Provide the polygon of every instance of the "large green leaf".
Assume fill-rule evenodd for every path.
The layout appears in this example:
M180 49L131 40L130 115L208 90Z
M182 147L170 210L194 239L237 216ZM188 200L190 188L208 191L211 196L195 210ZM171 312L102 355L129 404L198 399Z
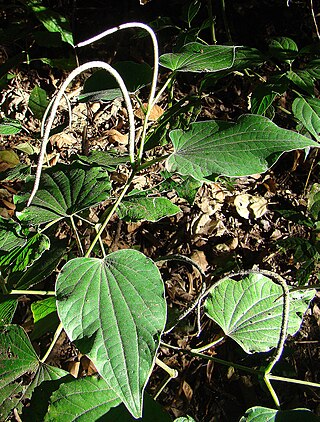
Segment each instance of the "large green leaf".
M35 387L39 386L43 381L56 380L68 374L66 371L41 363L33 348L29 339L23 328L17 325L8 325L0 327L0 371L1 375L0 384L0 419L4 421L14 407L22 408L19 403L23 399L30 398ZM15 381L26 373L31 374L35 372L32 382L27 386L20 383Z
M251 408L247 410L245 414L240 420L240 422L298 422L315 422L319 421L319 417L314 414L308 409L279 410L257 406Z
M205 303L205 310L208 316L214 320L223 330L225 334L237 342L247 353L264 352L276 347L278 343L282 321L283 309L283 292L281 286L268 278L260 274L250 274L249 276L239 281L227 278L222 280L213 287ZM315 290L305 291L295 291L290 294L290 309L288 329L288 334L293 335L299 328L302 321L302 317L309 305L310 300L314 297Z
M313 136L320 142L320 100L316 98L309 98L299 97L294 100L292 106L292 110L294 115Z
M256 115L243 115L234 123L215 121L194 122L188 131L178 129L170 132L170 137L174 146L174 151L167 160L167 169L171 172L177 172L183 175L189 175L201 181L212 175L223 175L231 177L242 176L264 172L276 161L283 152L305 148L310 146L319 147L317 143L295 132L280 128L267 118Z
M282 60L288 63L292 63L295 58L297 57L298 53L298 47L296 43L291 39L287 37L277 37L273 39L272 39L269 44L269 51L273 57L278 58L276 59Z
M174 71L187 72L216 72L225 69L231 68L235 59L235 51L236 47L232 46L214 45L210 46L201 44L196 42L192 42L183 46L179 53L171 53L165 54L160 57L160 63L161 65Z
M297 86L305 91L310 95L314 95L314 79L310 74L308 71L303 70L291 71L293 70L286 72L286 75L291 82L292 82Z
M108 198L111 186L108 176L104 170L98 167L89 167L75 162L70 165L61 164L50 168L42 173L39 188L30 206L17 213L19 220L32 225L36 225L69 217ZM17 204L23 203L28 199L28 195L21 197L14 198ZM32 183L25 188L31 187Z
M109 387L103 379L99 379L92 377L79 379L60 386L59 389L52 394L48 411L44 419L45 422L55 422L61 420L68 422L78 421L85 422L97 421L113 407L119 405L121 401L114 391Z
M154 222L159 220L165 217L172 216L180 212L180 208L176 205L171 202L168 198L156 197L151 198L151 197L144 198L143 196L139 198L132 198L132 199L123 201L120 205L118 209L118 214L119 218L125 221L135 222L140 221L150 221Z
M112 75L104 70L98 70L86 80L83 90L79 98L80 101L109 101L118 97L122 97L122 93L117 82ZM137 63L129 61L123 61L114 64L113 66L119 73L123 79L127 88L130 93L134 93L151 82L152 78L152 68L146 63Z
M64 266L57 280L56 289L58 314L69 337L83 353L87 354L94 363L100 374L125 404L129 411L136 417L141 416L143 391L151 371L160 336L165 326L166 314L166 302L164 298L164 286L158 269L152 261L136 250L121 250L108 255L105 259L87 258L77 258L70 261Z

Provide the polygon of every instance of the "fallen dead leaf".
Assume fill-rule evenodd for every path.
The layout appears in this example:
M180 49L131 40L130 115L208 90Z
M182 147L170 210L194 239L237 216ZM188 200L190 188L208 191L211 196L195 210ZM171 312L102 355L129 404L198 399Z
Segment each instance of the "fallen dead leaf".
M150 122L151 121L155 121L160 117L161 117L164 112L164 109L157 105L154 105L151 110L149 117ZM140 107L134 112L135 116L142 120L144 120L145 114L143 111L144 110ZM147 107L147 103L144 103L143 106L146 110Z
M239 215L245 219L249 219L250 217L259 218L263 216L267 211L267 205L268 203L266 199L262 197L255 196L248 194L243 194L241 195L237 195L234 200L234 204Z
M70 146L75 144L77 142L75 138L70 134L62 132L63 133L56 134L51 136L50 138L50 142L52 146L56 146L58 149L62 149L64 147Z
M19 164L20 162L18 155L11 149L6 149L8 150L4 150L0 151L0 172L4 171L8 169L13 168Z
M183 391L185 396L188 401L189 402L190 402L193 396L193 391L189 384L185 381L183 381L182 388Z
M125 135L119 132L118 130L114 129L110 129L105 132L105 134L108 138L108 141L112 143L127 144L128 144L128 136L126 133Z

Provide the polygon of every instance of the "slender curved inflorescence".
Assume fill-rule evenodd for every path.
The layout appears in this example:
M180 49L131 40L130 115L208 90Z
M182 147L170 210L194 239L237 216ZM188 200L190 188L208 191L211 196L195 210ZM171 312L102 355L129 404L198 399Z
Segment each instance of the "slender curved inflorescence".
M107 30L89 39L79 43L74 47L82 47L93 43L103 38L108 35L112 34L120 30L131 28L140 28L146 30L149 34L152 40L153 46L154 61L153 72L153 77L149 97L148 104L151 106L156 95L155 94L159 69L159 53L158 42L156 36L154 32L148 25L138 22L131 22L129 23L125 23L113 28ZM149 106L150 110L147 110L146 120L148 120L149 115L152 109Z
M127 107L129 122L129 154L131 163L134 163L134 152L135 130L135 126L134 115L132 105L128 91L121 76L119 74L113 67L106 63L101 61L93 61L84 64L78 67L70 73L60 88L52 105L51 110L45 130L42 143L39 157L37 167L34 185L27 204L28 207L30 205L38 189L39 185L44 157L52 125L60 102L66 89L73 79L83 72L95 68L100 68L104 69L114 77L119 85Z

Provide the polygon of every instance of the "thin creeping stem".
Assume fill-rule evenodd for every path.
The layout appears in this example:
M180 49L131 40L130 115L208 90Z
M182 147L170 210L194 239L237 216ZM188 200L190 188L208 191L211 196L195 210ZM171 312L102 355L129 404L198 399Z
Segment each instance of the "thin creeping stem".
M57 93L56 97L51 106L51 111L45 129L38 161L34 185L27 204L28 207L30 205L38 189L39 185L43 163L51 128L56 115L59 104L64 94L64 93L71 81L81 73L87 70L95 68L102 68L109 72L116 80L120 88L128 110L129 126L129 152L131 164L134 164L134 152L135 130L135 123L133 110L131 100L127 89L121 76L116 70L106 63L101 61L93 61L84 64L72 71L68 76Z

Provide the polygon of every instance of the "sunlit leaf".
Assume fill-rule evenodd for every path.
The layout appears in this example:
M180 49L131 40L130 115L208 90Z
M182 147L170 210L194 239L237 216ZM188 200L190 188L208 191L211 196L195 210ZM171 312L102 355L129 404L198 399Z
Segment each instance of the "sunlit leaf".
M49 101L48 102L46 91L36 85L31 92L28 105L34 115L37 119L41 120L46 109L48 105Z
M172 216L180 212L180 208L176 205L172 203L169 199L160 197L155 197L153 198L149 197L145 198L141 197L142 198L133 198L129 200L125 200L120 203L118 210L118 216L125 221L135 222L140 221L150 221L154 222L159 220L162 218Z
M233 177L242 176L264 172L273 165L283 152L314 146L318 148L319 144L295 132L280 128L268 119L262 116L254 115L243 115L234 123L218 121L211 121L197 122L190 125L190 129L186 131L179 129L170 132L170 137L174 146L174 151L167 160L167 169L171 172L177 172L183 175L190 175L200 181L214 174Z
M22 128L22 125L20 121L14 119L10 119L6 118L7 119L2 119L0 123L0 135L14 135L20 132Z
M232 46L214 45L210 46L201 44L196 42L195 42L184 45L179 53L171 53L165 54L160 57L160 64L164 67L168 68L174 71L187 72L216 72L220 70L231 68L235 58L235 51L236 47Z
M102 169L98 167L89 167L76 162L70 165L57 165L46 170L42 174L38 191L32 202L31 206L17 213L19 220L32 225L36 225L69 217L102 201L108 198L111 186L107 173ZM28 194L23 197L14 197L17 204L26 202L29 196ZM26 190L31 189L32 182L27 185Z
M58 314L67 334L79 349L91 359L101 375L135 417L141 416L143 392L150 373L158 346L160 334L164 328L166 317L166 302L164 298L164 286L158 269L154 263L140 252L128 249L111 253L105 259L87 258L77 258L70 261L64 266L57 280L56 289Z
M260 274L251 274L239 281L227 278L214 285L205 303L205 310L208 316L214 320L222 329L226 335L234 340L248 353L265 352L277 346L279 338L283 314L283 291L281 286L270 279ZM288 334L294 335L298 330L302 321L302 316L306 311L313 296L314 298L315 290L293 291L290 295L290 310L288 328Z
M311 98L299 97L294 100L292 106L292 110L294 115L313 136L320 142L320 100L316 98Z

